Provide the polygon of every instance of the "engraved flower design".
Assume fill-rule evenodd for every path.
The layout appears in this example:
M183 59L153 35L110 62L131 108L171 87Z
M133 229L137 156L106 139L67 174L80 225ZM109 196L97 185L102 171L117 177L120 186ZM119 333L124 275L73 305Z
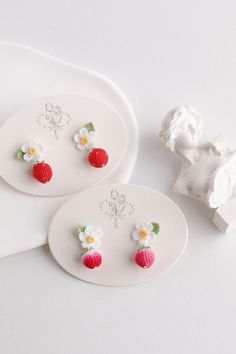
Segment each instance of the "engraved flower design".
M103 212L111 219L113 220L115 229L116 228L118 228L118 222L133 214L135 210L135 209L134 205L129 202L124 194L120 193L116 190L111 190L110 194L110 198L108 199L103 200L99 205L99 209Z
M89 125L87 125L83 127L74 135L74 140L76 144L77 149L81 150L85 150L86 149L91 150L94 148L95 144L95 136L94 127L93 129L89 128ZM91 124L93 123L88 123Z
M148 247L158 233L159 231L159 224L155 223L145 223L143 224L136 224L132 233L132 238L136 241L143 247Z
M20 158L27 162L36 162L40 160L41 155L43 151L43 147L39 144L34 142L30 142L28 143L23 145L19 151L18 150L18 154L17 158L19 159Z
M85 250L90 250L99 248L101 243L101 239L103 235L102 231L92 226L79 226L77 230L77 233L79 238L82 243L81 244L82 248L87 249Z
M59 131L63 130L66 126L70 124L72 117L62 109L59 105L55 105L49 102L45 104L45 110L38 116L37 120L37 124L50 131L54 133L54 137L59 140Z

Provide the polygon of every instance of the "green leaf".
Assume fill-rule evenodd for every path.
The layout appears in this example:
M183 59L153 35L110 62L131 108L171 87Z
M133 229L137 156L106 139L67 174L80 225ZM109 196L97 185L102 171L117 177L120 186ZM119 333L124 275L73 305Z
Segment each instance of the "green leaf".
M80 233L85 231L86 227L85 225L80 225L76 228L76 232L79 237L79 235Z
M20 148L17 153L16 158L18 160L23 160L23 157L24 153Z
M152 223L153 227L153 232L157 235L159 233L160 229L160 225L157 223Z
M95 128L92 122L90 122L85 125L84 126L88 131L88 132L92 131L95 132Z

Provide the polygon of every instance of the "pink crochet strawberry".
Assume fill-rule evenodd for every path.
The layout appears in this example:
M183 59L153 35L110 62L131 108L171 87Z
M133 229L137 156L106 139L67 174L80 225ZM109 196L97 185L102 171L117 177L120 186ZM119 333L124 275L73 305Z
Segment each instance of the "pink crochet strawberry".
M102 168L106 166L108 162L109 158L108 154L107 153L104 149L95 147L95 128L93 123L89 122L80 129L79 130L74 136L74 141L76 144L77 149L81 150L82 151L88 150L89 151L88 160L91 165L96 168Z
M76 233L78 237L81 242L81 248L83 248L82 257L81 259L84 266L90 269L94 269L95 267L99 267L102 263L102 255L96 250L100 247L102 235L102 231L92 226L88 226L80 225L79 226L76 231Z
M135 256L135 261L137 264L138 265L143 268L148 268L152 266L155 261L156 256L155 255L154 251L150 248L145 248L138 250Z
M82 256L82 261L83 265L87 267L88 268L93 269L100 266L102 262L102 255L98 252L94 250L93 250L85 252Z
M155 239L160 230L160 227L158 223L152 222L153 223L137 224L136 224L132 233L132 238L138 243L140 247L135 256L135 261L137 265L145 269L150 268L154 263L156 258L155 253L150 247L150 243Z

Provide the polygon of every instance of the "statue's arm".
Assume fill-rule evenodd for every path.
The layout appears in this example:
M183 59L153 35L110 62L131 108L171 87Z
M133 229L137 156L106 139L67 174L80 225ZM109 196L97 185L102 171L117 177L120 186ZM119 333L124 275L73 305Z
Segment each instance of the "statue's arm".
M235 196L236 190L236 151L231 153L230 157L223 163L217 168L213 176L209 187L208 198L208 203L211 208L216 208L222 205L231 198Z
M234 151L230 149L230 148L226 143L223 137L223 136L220 135L216 137L215 138L204 141L199 144L199 148L202 149L210 150L211 149L215 151L218 155L226 157L229 157L235 150Z

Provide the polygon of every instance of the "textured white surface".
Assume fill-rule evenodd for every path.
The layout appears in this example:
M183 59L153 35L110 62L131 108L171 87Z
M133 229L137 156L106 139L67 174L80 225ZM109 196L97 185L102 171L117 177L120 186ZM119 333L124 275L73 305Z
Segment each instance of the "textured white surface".
M67 353L100 354L160 353L165 354L235 354L236 308L236 286L235 282L236 260L236 232L224 236L210 223L211 212L198 202L172 193L172 185L179 171L179 163L168 151L157 142L155 133L165 113L173 107L188 103L196 107L204 115L206 135L216 135L220 133L227 138L230 145L234 146L235 135L236 29L235 19L236 5L233 1L188 0L172 1L146 1L122 0L115 2L106 0L48 1L43 0L38 3L27 0L6 2L1 0L0 31L2 38L26 43L51 54L103 73L115 81L126 93L135 109L141 134L140 152L132 182L146 185L158 189L172 197L184 211L189 224L189 241L185 253L176 266L153 281L146 284L124 288L109 288L90 285L73 278L60 269L45 247L0 260L0 322L1 352L5 354L63 354ZM19 224L19 233L23 232L24 226ZM8 215L10 226L14 222Z

